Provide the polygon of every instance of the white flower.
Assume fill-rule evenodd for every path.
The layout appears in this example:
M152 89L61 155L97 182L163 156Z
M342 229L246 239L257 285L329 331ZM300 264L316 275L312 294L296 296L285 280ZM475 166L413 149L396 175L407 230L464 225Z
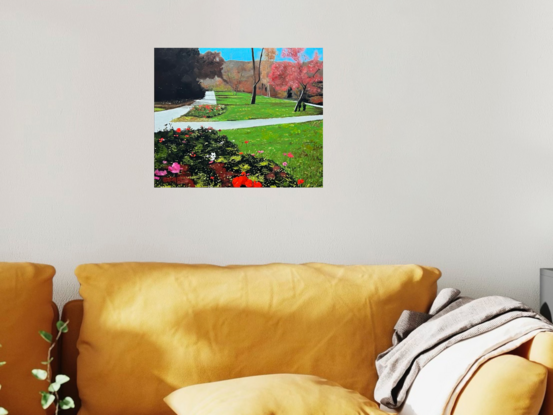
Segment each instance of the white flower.
M214 161L216 158L216 153L212 152L210 156L209 157L211 161Z

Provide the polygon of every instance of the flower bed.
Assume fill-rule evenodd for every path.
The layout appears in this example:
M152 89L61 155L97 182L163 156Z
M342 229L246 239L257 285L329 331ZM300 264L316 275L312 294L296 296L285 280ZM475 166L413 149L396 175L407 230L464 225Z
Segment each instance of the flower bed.
M273 161L262 156L263 151L259 151L253 154L243 154L233 142L216 130L202 127L196 130L188 128L184 130L178 129L165 130L154 134L155 157L154 166L154 187L297 187L298 183L284 168Z
M212 118L218 116L222 114L226 111L226 106L222 105L197 105L192 108L189 112L185 114L186 117L207 118Z

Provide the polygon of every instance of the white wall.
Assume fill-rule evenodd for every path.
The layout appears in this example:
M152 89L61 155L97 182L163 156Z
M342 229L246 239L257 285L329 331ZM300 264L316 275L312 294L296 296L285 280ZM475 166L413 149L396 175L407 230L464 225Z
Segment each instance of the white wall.
M334 263L422 263L440 267L444 274L441 285L459 287L468 295L506 294L537 306L539 268L553 264L553 1L462 0L379 1L277 0L192 1L2 0L0 7L0 167L0 260L45 262L57 266L56 299L60 304L79 295L73 271L79 263L114 261L165 261L219 264L322 261ZM154 189L152 185L153 55L154 47L260 47L266 45L324 47L325 76L324 189L285 189Z

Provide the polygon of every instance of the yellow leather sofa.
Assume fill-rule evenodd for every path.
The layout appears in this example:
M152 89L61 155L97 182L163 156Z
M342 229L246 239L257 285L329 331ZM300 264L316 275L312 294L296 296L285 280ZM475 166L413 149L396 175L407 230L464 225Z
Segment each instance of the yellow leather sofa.
M427 311L436 294L436 284L441 272L433 268L416 266L337 266L324 264L244 266L219 267L203 265L125 263L121 264L91 264L78 267L76 273L81 285L82 300L69 301L63 308L62 319L69 320L70 332L62 336L59 353L60 370L71 378L60 393L74 397L77 408L62 413L85 415L133 414L164 415L173 413L163 401L165 396L181 388L197 384L276 373L301 374L318 376L360 393L370 399L377 377L374 365L375 356L390 346L394 323L404 309ZM545 332L512 353L493 359L482 366L460 394L453 415L553 415L553 362L553 335ZM26 286L12 282L33 280L33 271L27 268L27 278L19 278L20 272L0 266L0 300L20 296ZM17 329L16 321L4 325L0 319L0 344ZM43 308L51 324L56 320L54 313ZM8 396L4 387L0 392L0 407ZM383 414L374 403L367 414ZM9 384L0 371L0 384ZM11 415L38 413L24 410ZM295 415L289 411L274 415ZM9 307L17 307L17 301L12 301ZM10 317L10 310L0 310Z

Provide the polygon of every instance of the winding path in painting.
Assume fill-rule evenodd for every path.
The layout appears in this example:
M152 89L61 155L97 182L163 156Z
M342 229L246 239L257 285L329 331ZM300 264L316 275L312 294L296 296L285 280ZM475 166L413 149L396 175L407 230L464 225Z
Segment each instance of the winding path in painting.
M284 124L298 123L311 121L322 120L324 115L291 117L247 120L238 121L188 122L170 122L174 119L185 114L189 111L196 105L216 105L216 99L214 91L207 91L203 99L195 101L194 105L175 108L170 110L155 112L155 132L163 130L166 126L170 126L183 129L188 127L195 129L202 127L210 127L223 130L228 129L235 129Z

